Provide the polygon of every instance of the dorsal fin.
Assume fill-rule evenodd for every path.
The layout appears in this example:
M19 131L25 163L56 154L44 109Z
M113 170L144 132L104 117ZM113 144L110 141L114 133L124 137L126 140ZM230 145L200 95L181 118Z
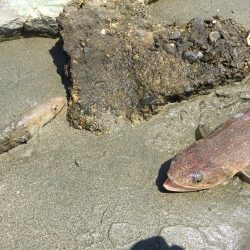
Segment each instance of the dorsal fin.
M238 174L240 179L245 182L250 184L250 165L248 165L245 169L239 172L239 174Z

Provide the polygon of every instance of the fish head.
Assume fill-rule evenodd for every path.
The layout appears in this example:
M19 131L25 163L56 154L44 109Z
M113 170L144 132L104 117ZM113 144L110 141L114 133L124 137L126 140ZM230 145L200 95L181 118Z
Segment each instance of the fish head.
M45 125L49 122L55 117L56 117L66 104L67 102L66 98L58 96L59 97L54 97L50 99L44 103L36 106L30 110L30 111L25 114L25 120L23 121L28 121L28 123L32 126L37 127L41 127Z
M50 99L46 102L39 107L41 108L39 108L41 112L37 112L40 113L41 121L42 125L44 125L46 124L59 114L59 113L63 108L66 104L66 99L65 97L57 96L59 97L54 97Z
M51 98L48 102L48 106L50 106L50 109L53 114L54 112L54 115L57 115L62 109L66 104L67 102L66 98L61 96L57 96L59 97L55 97Z
M164 188L170 191L181 192L197 191L199 190L208 189L218 185L226 181L229 177L229 175L223 167L206 159L199 155L194 152L184 152L179 155L175 156L172 161L169 169L167 174L168 176L167 180L163 184Z

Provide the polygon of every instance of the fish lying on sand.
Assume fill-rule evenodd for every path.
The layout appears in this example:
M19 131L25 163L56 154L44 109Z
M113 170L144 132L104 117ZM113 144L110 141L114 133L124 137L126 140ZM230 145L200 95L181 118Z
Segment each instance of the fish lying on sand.
M20 120L8 127L3 130L0 134L0 154L1 154L23 143L25 143L31 138L38 133L40 129L54 118L62 109L66 104L66 97L55 97L42 104L38 105L31 109L26 113L23 116Z
M219 127L208 136L197 141L173 158L172 162L167 174L168 176L167 180L163 183L164 188L170 191L181 192L196 191L211 188L220 184L226 183L228 179L232 177L236 174L239 174L242 180L250 183L250 110L246 112L237 114Z

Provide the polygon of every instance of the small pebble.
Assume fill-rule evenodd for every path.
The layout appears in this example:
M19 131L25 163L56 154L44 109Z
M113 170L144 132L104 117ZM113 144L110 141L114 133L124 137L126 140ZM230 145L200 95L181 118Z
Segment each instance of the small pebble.
M248 46L250 46L250 32L247 38L247 42Z
M75 160L75 163L76 167L80 167L80 162L77 160Z
M164 45L164 49L169 53L175 53L176 52L176 48L174 43L168 43Z
M203 56L202 52L198 51L200 52L186 51L183 55L184 58L188 60L188 61L192 63L192 62L196 62L197 61L201 58L203 57Z
M209 42L212 43L216 43L216 42L220 37L220 33L218 31L214 31L210 33L209 36Z
M104 34L102 35L106 34L106 29L102 29L101 32L101 34Z
M170 40L176 40L180 39L181 35L181 32L177 31L176 32L172 32L169 37Z

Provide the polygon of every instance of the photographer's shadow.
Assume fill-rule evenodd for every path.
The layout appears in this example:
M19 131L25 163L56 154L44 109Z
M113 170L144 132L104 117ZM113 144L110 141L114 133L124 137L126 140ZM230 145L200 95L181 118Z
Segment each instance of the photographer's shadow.
M146 239L142 240L134 244L131 248L131 250L183 250L185 249L181 247L176 245L169 246L166 242L164 238L160 236L156 236Z

